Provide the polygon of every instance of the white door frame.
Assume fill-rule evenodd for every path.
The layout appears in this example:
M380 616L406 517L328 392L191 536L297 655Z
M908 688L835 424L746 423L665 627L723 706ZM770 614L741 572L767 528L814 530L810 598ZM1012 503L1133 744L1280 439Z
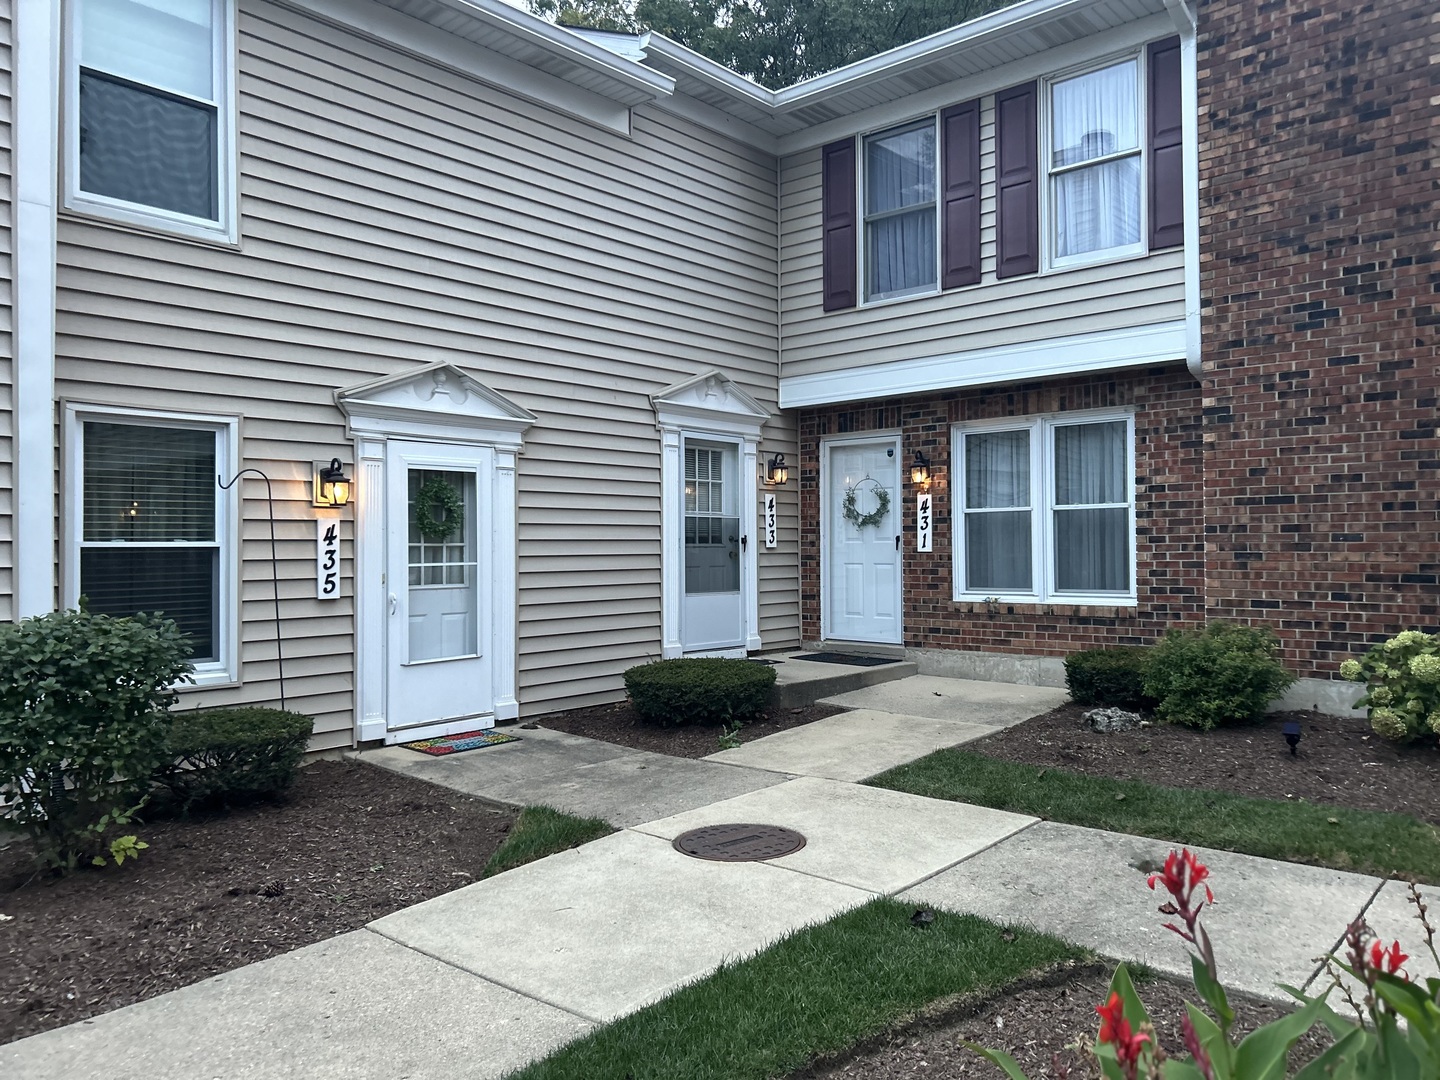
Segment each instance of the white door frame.
M482 645L493 659L493 720L515 719L519 714L517 659L518 610L516 463L525 431L536 417L446 362L436 362L336 392L335 400L347 417L347 431L356 443L355 530L355 679L356 741L407 741L476 728L475 718L391 733L387 725L389 584L387 580L387 452L389 440L447 445L484 446L494 450L490 504L477 506L477 519L487 523L484 535L492 550L491 572L481 584L492 596L490 624L479 627Z
M711 371L680 382L652 396L661 437L662 659L684 656L683 632L684 546L684 478L683 443L685 438L738 443L738 512L747 541L741 551L742 647L709 655L743 656L762 647L758 626L758 444L761 428L770 414L722 373Z
M901 432L892 430L876 432L822 436L819 443L819 511L821 640L847 641L853 639L835 638L830 633L831 608L828 582L829 578L831 505L830 486L832 448L839 446L847 447L868 444L891 444L895 449L896 493L891 512L895 515L895 528L902 536L905 510ZM904 645L904 563L905 545L903 540L897 549L896 601L898 640L894 642L869 642L878 645Z

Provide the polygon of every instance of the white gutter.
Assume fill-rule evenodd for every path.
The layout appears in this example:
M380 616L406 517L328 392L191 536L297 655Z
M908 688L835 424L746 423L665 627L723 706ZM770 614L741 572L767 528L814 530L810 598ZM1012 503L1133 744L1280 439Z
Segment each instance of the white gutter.
M728 68L658 33L652 31L641 37L640 45L647 55L661 56L675 66L680 67L698 80L723 90L769 112L775 107L777 94Z
M12 405L15 431L14 510L14 606L16 617L31 617L55 610L56 477L54 375L55 371L56 192L58 119L59 4L22 0L14 9L14 142L13 163L15 252L12 271L14 380Z
M1197 381L1203 381L1200 260L1198 93L1196 17L1184 0L1166 0L1166 6L1179 33L1181 41L1182 173L1183 195L1184 289L1186 362L1188 370Z

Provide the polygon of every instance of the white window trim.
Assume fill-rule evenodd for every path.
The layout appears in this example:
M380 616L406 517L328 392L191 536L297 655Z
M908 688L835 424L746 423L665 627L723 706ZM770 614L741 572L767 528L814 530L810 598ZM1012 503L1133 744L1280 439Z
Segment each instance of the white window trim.
M935 112L860 133L858 139L856 192L857 248L856 258L857 292L860 307L872 307L941 294L940 275L942 233L941 210L943 191L941 186L943 153L939 123L939 113ZM920 127L927 120L932 124L935 141L934 211L935 249L934 283L929 286L912 290L871 297L868 293L868 277L866 256L868 215L866 211L866 144L869 139L897 130Z
M1105 410L1099 411L1051 413L964 423L951 426L952 569L952 598L958 602L1044 603L1089 606L1135 606L1138 602L1135 466L1135 418L1133 410ZM1126 489L1129 510L1130 562L1128 591L1088 593L1059 591L1054 586L1053 536L1054 430L1062 426L1123 421L1126 425ZM1031 476L1031 526L1033 591L995 594L965 589L965 481L964 436L977 431L1025 430L1030 432Z
M213 24L218 30L212 41L217 114L218 220L209 220L80 190L79 179L79 59L75 45L74 25L76 4L66 4L64 13L61 85L63 89L61 137L62 206L66 211L115 223L155 230L186 238L233 245L238 244L238 167L236 101L236 0L211 0Z
M1037 159L1042 187L1039 202L1039 222L1042 255L1041 272L1060 271L1143 258L1149 256L1148 191L1149 168L1147 48L1143 45L1052 73L1043 78L1037 107L1039 144ZM1140 159L1139 238L1137 243L1061 257L1055 255L1055 240L1053 231L1056 175L1095 163L1062 167L1058 172L1052 166L1052 141L1053 87L1060 82L1127 61L1135 61L1136 73L1138 151L1108 155L1095 161L1136 157Z
M83 472L83 423L88 422L132 423L141 426L181 427L212 431L217 434L217 472L227 477L234 474L239 460L239 420L234 416L206 415L67 403L64 408L62 530L62 607L75 608L79 598L79 558L83 516L84 479ZM194 688L239 684L239 541L238 484L227 491L217 489L216 532L220 550L218 592L218 660L195 665ZM192 686L184 682L176 688L184 691Z

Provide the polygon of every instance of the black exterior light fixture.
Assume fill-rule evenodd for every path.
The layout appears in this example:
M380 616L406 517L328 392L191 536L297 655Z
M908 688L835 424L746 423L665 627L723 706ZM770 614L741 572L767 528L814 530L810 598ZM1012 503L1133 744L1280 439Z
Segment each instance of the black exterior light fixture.
M916 449L914 462L910 471L912 483L918 486L924 486L929 484L931 476L929 459L920 451Z
M784 485L788 480L788 467L785 462L784 453L777 453L767 462L766 482L771 485Z
M337 508L345 506L349 501L352 488L352 484L338 458L332 458L328 465L317 464L314 485L313 505L318 507Z
M1301 726L1299 721L1289 720L1284 723L1282 729L1285 740L1289 746L1292 756L1298 756L1298 747L1301 737Z

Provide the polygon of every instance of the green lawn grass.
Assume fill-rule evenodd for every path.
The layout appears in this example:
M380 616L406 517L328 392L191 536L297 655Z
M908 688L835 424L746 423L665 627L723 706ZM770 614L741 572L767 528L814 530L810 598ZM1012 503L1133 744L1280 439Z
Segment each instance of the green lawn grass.
M609 823L597 818L580 818L543 806L532 806L524 809L516 820L504 842L492 855L481 874L483 879L555 853L572 848L616 831Z
M1205 790L1168 788L1138 782L1089 777L1059 770L996 760L962 750L948 748L868 779L869 785L1040 817L1048 820L1282 860L1386 876L1411 877L1440 884L1440 829L1406 815L1361 811L1311 803L1258 799Z
M818 1054L843 1050L942 997L996 989L1032 971L1063 961L1091 959L1089 954L1052 937L1021 928L1005 929L979 918L936 912L933 924L919 929L910 923L913 906L879 898L830 921L801 930L754 957L727 966L655 1004L611 1024L512 1075L511 1080L751 1080L786 1075Z

